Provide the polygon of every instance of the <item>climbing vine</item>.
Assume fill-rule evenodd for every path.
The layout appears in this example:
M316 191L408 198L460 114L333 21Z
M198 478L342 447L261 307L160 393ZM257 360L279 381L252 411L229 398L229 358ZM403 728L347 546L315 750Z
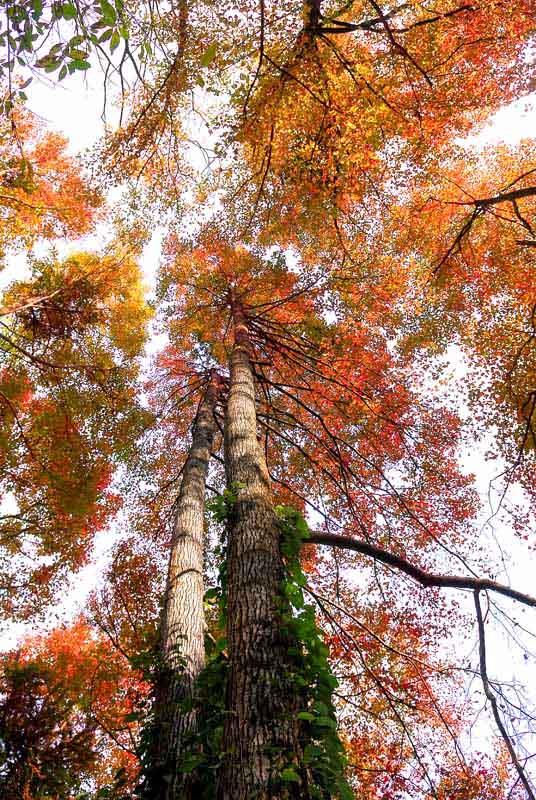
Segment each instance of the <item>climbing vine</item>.
M351 800L354 796L344 777L346 762L344 749L338 736L335 709L332 698L333 691L339 683L331 671L328 659L329 653L316 622L314 607L305 603L304 592L306 577L301 567L300 554L302 545L309 535L309 529L303 516L293 508L278 506L276 510L281 531L281 550L284 568L282 620L296 643L295 671L291 678L296 690L303 699L303 708L297 715L302 722L305 744L301 761L311 776L310 795L321 800L332 798ZM281 773L281 780L298 783L302 780L299 770L291 764Z
M302 752L277 753L278 761L282 766L271 788L281 796L295 796L298 786L306 783L308 796L321 800L352 800L353 794L344 778L346 759L337 731L336 714L331 694L338 684L329 666L328 651L316 622L314 607L305 603L304 590L307 581L300 563L300 550L310 533L306 521L295 509L279 506L276 511L281 534L280 544L283 563L283 576L280 599L280 621L292 643L293 671L287 677L294 692L301 698L302 707L297 716L301 723ZM175 769L184 774L195 773L196 796L201 800L214 800L217 773L225 754L225 743L223 738L228 661L225 635L227 616L227 525L237 499L235 492L240 486L216 496L206 507L222 529L220 544L215 550L219 560L217 584L204 593L208 615L213 617L212 631L206 637L206 664L199 676L193 700L180 702L182 713L198 712L196 730L182 743ZM143 764L150 769L155 736L159 735L153 720L148 718L143 728L140 756ZM161 656L154 654L147 670L155 687L164 677Z
M226 621L226 530L223 526L220 544L214 551L219 559L217 584L206 591L204 598L207 617L214 617L214 623L205 637L206 663L196 682L193 698L182 699L179 704L182 715L197 712L195 729L181 741L181 749L174 764L156 765L154 755L158 747L159 732L155 710L159 692L167 680L181 678L170 673L169 667L164 663L160 652L153 652L149 659L147 674L154 689L152 708L144 722L139 750L143 777L139 792L141 797L147 800L151 797L152 788L162 781L173 780L172 770L192 777L195 787L195 796L201 800L211 800L215 799L216 775L224 755L223 733L228 662L225 637ZM227 490L206 505L217 523L224 525L237 496ZM180 652L175 660L181 669Z

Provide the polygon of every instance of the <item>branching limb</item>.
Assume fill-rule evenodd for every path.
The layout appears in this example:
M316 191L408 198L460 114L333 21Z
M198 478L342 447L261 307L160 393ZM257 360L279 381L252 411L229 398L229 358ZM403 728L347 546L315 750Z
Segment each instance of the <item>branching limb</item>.
M506 745L512 761L520 780L524 787L530 800L536 800L536 798L525 772L517 756L511 739L505 727L498 708L496 696L491 688L487 672L486 651L484 622L480 600L480 590L475 588L474 593L474 598L478 628L479 646L480 673L485 696L489 700L495 722Z
M475 578L460 576L439 575L427 572L403 558L370 543L345 536L313 531L305 543L332 546L350 550L372 558L400 570L411 577L423 586L428 588L433 587L463 589L475 591L491 591L501 594L531 607L536 607L536 598L499 583L487 578Z

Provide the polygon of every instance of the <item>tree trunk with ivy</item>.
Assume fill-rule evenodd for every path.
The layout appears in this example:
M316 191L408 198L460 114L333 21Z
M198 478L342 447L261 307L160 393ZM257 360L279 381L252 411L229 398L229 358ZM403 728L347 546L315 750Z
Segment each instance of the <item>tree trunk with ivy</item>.
M181 762L189 751L197 728L198 714L194 701L196 681L205 664L204 580L203 575L204 547L204 517L206 478L215 432L214 409L219 389L219 376L214 370L192 428L192 443L184 468L177 506L167 578L161 627L160 654L161 661L159 685L156 691L155 716L156 754L146 796L152 800L193 800L196 796L196 774L181 771Z
M305 800L310 796L302 782L300 787L281 781L281 772L300 755L299 695L292 683L293 657L288 653L293 641L283 620L286 603L282 590L284 575L278 520L272 503L269 478L264 457L257 439L257 427L254 380L250 358L250 346L247 323L239 302L231 297L234 328L234 344L230 359L230 382L225 425L225 454L227 487L236 498L230 516L227 567L228 592L227 601L227 633L229 660L229 673L227 691L227 715L224 733L225 755L219 778L218 800L236 800L299 797Z

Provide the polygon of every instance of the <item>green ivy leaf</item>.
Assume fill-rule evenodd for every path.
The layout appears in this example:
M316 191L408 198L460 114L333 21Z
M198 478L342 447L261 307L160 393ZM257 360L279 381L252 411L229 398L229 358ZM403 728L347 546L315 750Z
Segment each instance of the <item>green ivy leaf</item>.
M282 781L289 782L301 782L301 779L298 773L294 769L290 768L285 768L282 772L280 777Z
M304 760L306 764L318 759L322 754L322 748L317 745L306 745L304 752Z
M180 771L183 773L188 774L194 771L198 766L204 762L204 757L200 755L195 754L191 754L186 756L182 761L180 767Z
M204 597L204 601L208 603L212 603L217 601L219 599L220 591L218 588L213 587L206 591Z
M324 716L316 717L315 724L320 727L324 727L332 729L336 729L336 722L332 718Z

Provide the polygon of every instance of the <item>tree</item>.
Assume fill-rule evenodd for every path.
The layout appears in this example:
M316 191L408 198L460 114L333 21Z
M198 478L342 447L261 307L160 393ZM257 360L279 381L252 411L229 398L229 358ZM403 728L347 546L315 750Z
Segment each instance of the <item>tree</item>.
M30 638L17 650L3 657L0 715L0 784L5 798L62 798L79 797L84 790L109 784L117 776L115 797L123 796L136 771L134 730L136 726L129 718L144 692L143 683L117 651L110 650L103 638L98 639L84 621L78 621L68 628L58 629L45 636Z
M31 280L14 282L5 294L6 309L2 326L2 366L0 398L2 405L2 486L4 497L11 498L2 519L3 604L11 614L24 616L50 603L58 582L86 563L94 535L117 510L120 500L111 485L114 468L127 457L130 448L129 435L144 424L144 416L135 399L135 384L148 313L141 294L138 269L131 255L118 250L103 256L85 254L73 255L62 264L53 259L35 262Z
M359 394L355 389L357 382L350 368L363 372L363 344L356 335L342 339L339 327L339 346L333 351L333 341L326 356L317 341L315 349L303 335L300 339L296 332L300 325L295 316L288 318L290 298L304 296L308 288L305 310L309 312L306 324L311 325L311 287L292 288L284 282L292 278L279 268L271 276L267 263L255 262L250 254L244 251L242 267L238 266L240 259L228 248L207 251L205 244L195 251L180 252L171 287L185 285L179 276L188 281L187 300L183 299L185 290L179 288L179 302L172 303L171 296L166 299L179 317L170 320L170 329L181 333L175 341L184 343L188 324L193 325L198 337L215 343L219 353L218 337L224 336L232 303L230 291L240 292L241 304L247 303L246 325L256 332L256 345L263 349L255 354L254 363L263 364L256 373L258 384L280 392L285 400L290 399L308 415L309 426L286 409L273 405L273 397L263 401L268 406L259 415L269 436L278 435L297 449L301 457L297 475L292 468L292 461L283 460L285 486L300 497L305 482L305 494L320 491L307 484L307 463L314 460L314 481L322 480L321 497L325 504L330 491L337 495L334 505L344 523L365 534L365 541L358 542L350 537L315 535L311 541L355 548L385 563L402 569L427 586L456 586L479 589L485 586L470 579L433 577L393 554L393 536L397 536L397 523L413 531L414 543L404 534L402 540L405 548L415 547L414 558L422 557L423 549L437 544L446 548L458 517L461 534L471 513L471 495L464 492L464 481L456 475L452 460L447 481L445 470L446 444L452 442L453 426L447 429L441 442L433 436L433 427L423 429L428 409L418 407L415 397L389 389L386 393L385 386L372 384L382 379L377 367L371 370L364 391L362 375ZM383 520L375 523L362 509L364 499L374 502L373 492L380 490L384 506L390 504L386 522L390 525L391 552L381 551L369 544L371 531L377 526L376 536L381 536ZM408 469L408 463L404 463L409 453L411 457L409 463L413 471L418 458L427 460L426 480L415 495L410 487L405 491L397 490L388 479L388 473L398 463L398 470ZM356 410L345 407L358 394L361 401L361 446L376 445L363 456L355 439L343 439L343 425L355 419ZM374 424L381 425L381 433L375 439L373 427L363 425L363 408L368 408ZM414 410L407 422L408 430L403 429L402 401ZM438 516L438 503L433 497L441 485L444 519ZM382 490L371 482L371 473L380 474L387 484ZM334 355L344 352L344 373L339 368ZM373 396L387 406L370 408L370 401ZM367 489L358 505L354 492L363 487ZM444 463L432 469L432 452ZM274 308L283 315L284 324L273 319ZM329 389L331 382L335 383L337 394L330 398ZM351 459L344 459L343 447L351 448ZM435 409L433 424L440 427L438 414L441 409ZM285 423L293 429L292 438L286 435ZM262 293L256 304L251 298L257 291ZM231 628L238 615L232 613L229 617ZM393 434L400 447L393 450ZM315 409L316 402L320 402L321 416ZM278 290L282 293L279 301L273 297ZM431 480L435 470L440 483ZM324 324L331 335L327 340L333 339L333 330ZM214 233L206 237L213 245ZM313 386L320 398L310 393ZM425 494L431 492L430 500L426 503ZM218 322L218 308L224 317ZM268 450L268 464L274 462ZM306 439L310 428L312 443ZM346 598L347 608L351 607L352 601ZM271 659L272 666L277 665L277 659ZM322 427L314 427L318 419ZM262 302L269 296L272 302ZM227 491L234 492L231 483ZM322 456L318 458L319 443ZM443 413L444 423L449 418ZM287 373L289 358L292 362ZM175 363L185 363L177 358ZM390 407L394 404L396 415ZM353 351L355 362L350 359ZM415 418L417 409L421 415ZM297 492L295 480L299 481ZM345 389L348 396L345 403Z
M136 403L134 393L148 314L137 263L137 241L125 246L119 239L102 254L74 253L62 261L55 253L30 261L30 278L13 281L5 288L1 312L1 483L4 503L1 538L2 579L0 592L4 611L23 617L49 605L58 585L70 572L86 563L94 535L117 509L119 498L111 488L112 472L129 450L127 431L143 424L143 415ZM65 140L39 129L30 115L17 107L13 112L14 128L5 121L2 142L4 219L2 253L62 236L76 237L88 232L96 220L97 192L81 177L76 163L65 155Z
M81 177L77 165L66 153L66 140L59 135L45 131L43 125L21 106L16 104L9 119L2 115L0 127L0 204L3 224L0 242L0 258L4 261L7 250L29 248L39 238L51 239L61 236L78 237L88 232L98 217L98 209L101 204L99 194Z
M376 2L354 2L339 8L316 2L236 4L221 10L202 2L153 15L142 5L54 6L54 15L80 26L83 44L99 46L96 30L114 49L120 38L146 31L145 68L122 127L102 148L111 173L154 183L172 216L179 195L194 221L186 236L177 220L168 238L158 301L170 341L149 391L156 402L154 427L141 439L138 474L150 480L138 490L151 496L135 526L145 537L166 531L166 498L177 495L177 454L187 456L175 514L161 648L165 668L155 674L157 747L147 749L173 768L159 777L161 797L199 783L208 797L338 797L353 790L367 796L492 796L509 793L507 770L477 772L461 760L458 736L465 726L450 677L455 665L442 663L440 643L459 616L431 587L474 591L481 679L516 775L513 790L534 794L503 717L519 712L519 703L488 675L482 592L502 594L530 606L535 600L494 581L484 552L477 564L471 542L478 505L469 481L456 464L464 426L433 395L426 356L460 342L476 366L470 400L479 407L483 400L499 427L498 443L530 486L533 412L532 364L534 288L525 256L532 243L532 168L526 152L500 153L490 164L471 163L453 142L531 86L535 70L526 57L534 26L530 2L469 4L411 2L386 9ZM200 625L169 636L170 609L186 622L185 580L172 580L189 536L197 545L193 569L200 569L200 509L205 481L220 490L214 509L228 536L207 570L220 560L219 615L205 614L216 643L204 670ZM212 101L209 146L199 137L210 168L192 196L191 119L187 111L195 85ZM191 426L193 449L181 442L207 395L202 377L217 370L228 389L211 408L194 492L189 481L199 430ZM71 40L36 65L69 72ZM220 444L212 424L223 427L223 467L207 468L207 450ZM48 17L23 9L29 30L48 36ZM128 569L138 570L133 590L141 591L143 564L119 548ZM333 563L303 543L361 555L336 557ZM335 704L351 763L345 766L335 728ZM314 510L321 530L310 535L299 511ZM106 607L129 609L133 601L117 605L119 581L113 582ZM424 587L418 596L389 570L398 570ZM460 774L442 775L438 762L452 763L452 754L460 760ZM350 570L357 565L366 576L358 593L351 588ZM303 591L314 601L324 627L321 635ZM173 654L186 633L185 670ZM196 583L195 618L202 620L200 580ZM302 544L306 550L307 580L298 562ZM168 694L181 699L162 715ZM195 515L188 521L184 510L195 499ZM335 677L326 664L326 645L330 651ZM476 422L490 431L486 412ZM370 577L362 559L373 559Z
M219 391L218 375L215 371L210 373L192 428L192 443L183 469L172 538L161 623L160 642L162 665L156 689L155 712L155 752L150 754L152 762L149 771L147 792L155 796L176 796L179 791L185 797L194 797L199 787L179 770L179 760L191 737L197 733L196 684L205 666L205 623L203 603L204 593L204 513L207 471L212 450L216 427L214 413Z

